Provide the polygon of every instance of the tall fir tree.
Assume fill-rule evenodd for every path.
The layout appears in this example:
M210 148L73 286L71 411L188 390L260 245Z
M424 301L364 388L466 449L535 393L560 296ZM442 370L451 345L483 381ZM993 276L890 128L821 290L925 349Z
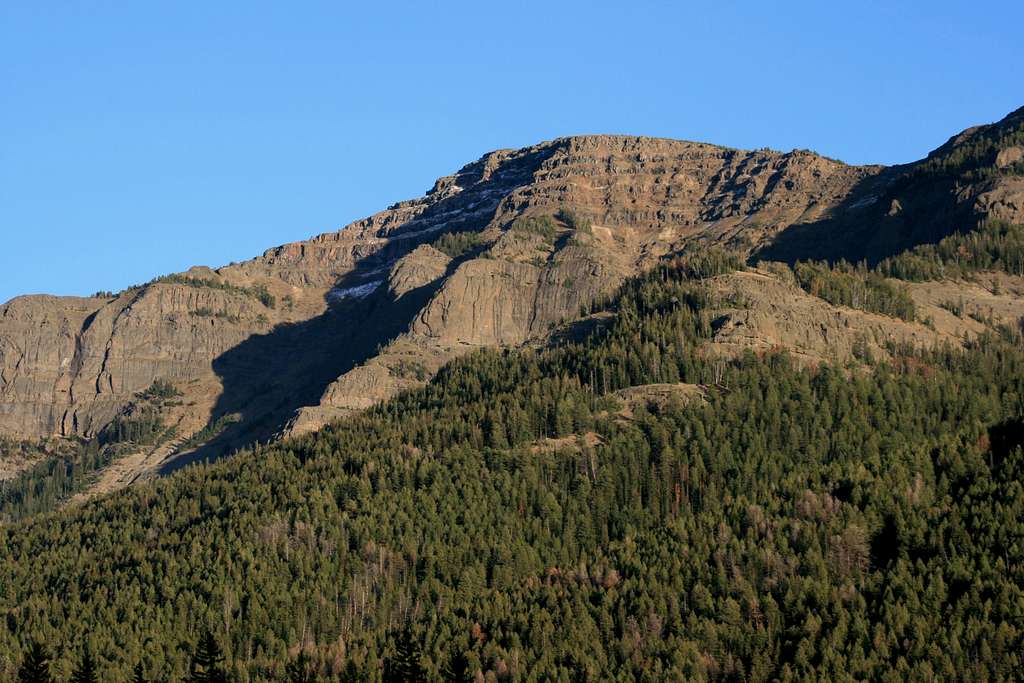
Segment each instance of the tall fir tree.
M97 683L98 677L95 660L92 655L91 651L87 645L81 659L77 667L73 671L70 679L71 683Z
M49 657L41 643L34 641L29 647L18 670L17 683L51 683L52 679L49 669Z
M224 683L227 679L223 665L224 657L220 647L211 631L206 629L200 638L193 658L189 680L194 683Z
M418 683L427 680L420 659L420 648L412 633L412 629L408 626L396 635L393 655L385 660L384 675L384 683Z
M142 662L140 660L135 666L133 672L132 683L147 683Z

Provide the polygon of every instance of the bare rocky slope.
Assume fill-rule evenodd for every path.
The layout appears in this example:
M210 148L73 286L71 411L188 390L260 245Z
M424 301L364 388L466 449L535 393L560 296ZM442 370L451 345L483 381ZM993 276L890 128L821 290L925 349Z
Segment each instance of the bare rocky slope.
M772 258L853 256L876 258L952 230L949 225L915 228L930 215L954 216L957 223L988 217L1024 220L1024 191L1019 174L976 178L961 157L965 148L1010 168L1024 157L1014 142L1024 114L1020 109L1001 123L964 132L917 165L893 168L851 166L807 152L744 151L691 142L624 136L567 137L520 150L498 150L440 180L423 198L403 202L340 230L272 249L251 260L214 270L200 267L113 295L88 298L25 296L0 306L0 436L21 440L95 436L157 380L169 382L182 394L164 420L177 430L105 479L107 488L256 440L317 429L326 422L422 382L453 356L481 346L542 343L596 299L665 255L715 245ZM913 297L948 324L928 327L830 306L765 270L720 277L722 316L716 339L720 350L784 346L812 360L844 355L863 334L880 350L883 337L895 335L920 343L961 338L975 321L946 321L939 296L919 286ZM982 287L962 288L969 302L998 309L1006 320L1019 315L1020 282L1006 282L997 296ZM936 174L944 163L960 163L958 181Z

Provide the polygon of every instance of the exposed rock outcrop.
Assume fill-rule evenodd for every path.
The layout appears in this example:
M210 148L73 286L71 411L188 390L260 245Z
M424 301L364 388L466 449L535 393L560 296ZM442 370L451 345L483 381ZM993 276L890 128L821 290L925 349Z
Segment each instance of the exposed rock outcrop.
M769 272L752 270L715 277L710 284L720 298L712 310L714 333L706 351L715 354L736 355L748 350L759 352L784 350L807 363L832 362L842 364L857 360L858 353L866 352L877 358L887 357L889 343L906 344L920 348L935 348L945 344L953 346L990 328L978 319L991 319L992 324L1014 324L1024 318L1024 278L989 273L979 283L933 282L906 284L917 309L917 322L910 322L875 313L843 306L834 306ZM964 312L957 317L947 309L952 300L963 306ZM998 283L999 294L992 293L993 285L983 286L985 281Z
M424 245L417 248L408 255L399 259L389 271L388 280L388 292L395 300L409 293L436 282L444 276L451 261L449 256L428 245Z

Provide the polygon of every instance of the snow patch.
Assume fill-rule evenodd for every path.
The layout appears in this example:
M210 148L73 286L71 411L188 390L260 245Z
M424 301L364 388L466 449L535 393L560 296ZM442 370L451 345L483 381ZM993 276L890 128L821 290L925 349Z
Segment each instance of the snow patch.
M344 288L337 288L333 289L328 292L328 297L337 300L341 300L347 298L363 299L373 293L383 282L383 280L376 280L352 287Z

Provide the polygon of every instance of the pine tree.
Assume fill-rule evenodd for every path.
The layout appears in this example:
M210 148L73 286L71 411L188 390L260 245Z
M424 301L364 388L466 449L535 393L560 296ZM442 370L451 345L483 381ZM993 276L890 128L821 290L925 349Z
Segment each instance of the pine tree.
M222 665L224 658L220 648L211 631L205 630L198 643L193 658L189 680L196 683L222 683L226 681L226 675Z
M17 677L18 683L50 683L52 679L49 670L48 656L43 646L38 642L33 642L26 653L18 672Z
M141 661L135 665L133 674L132 683L147 683L144 673L143 665Z
M455 650L445 663L442 673L443 680L447 681L464 682L469 680L470 663L465 653L460 647L456 647Z
M71 683L97 683L98 679L96 668L96 664L88 645L85 649L80 662L73 672L70 679Z
M385 660L384 675L385 683L418 683L426 680L420 661L420 649L413 636L410 628L406 627L403 631L398 634L395 640L395 650L393 656Z

